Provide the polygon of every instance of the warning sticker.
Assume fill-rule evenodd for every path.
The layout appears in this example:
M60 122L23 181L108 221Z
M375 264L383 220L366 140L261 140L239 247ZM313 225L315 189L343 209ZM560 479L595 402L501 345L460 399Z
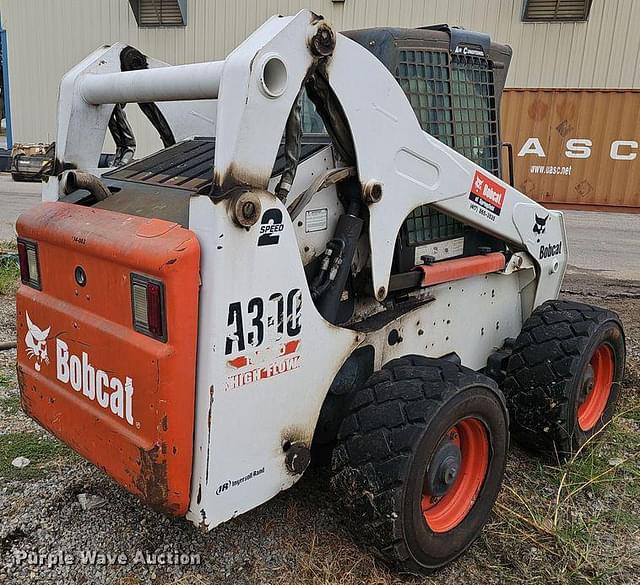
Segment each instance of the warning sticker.
M323 208L321 209L317 209L306 211L305 216L305 232L308 233L326 230L328 226L328 208Z
M426 255L431 256L437 261L462 255L464 252L464 237L417 246L415 249L415 264L417 265L422 264L422 256Z
M496 216L500 215L506 194L506 189L495 181L479 171L476 171L471 188L469 199L477 205L471 205L471 208L482 215L487 215L481 211L488 212Z

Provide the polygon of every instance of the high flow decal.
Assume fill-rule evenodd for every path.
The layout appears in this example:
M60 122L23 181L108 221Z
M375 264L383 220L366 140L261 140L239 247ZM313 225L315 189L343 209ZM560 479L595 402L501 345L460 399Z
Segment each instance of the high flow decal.
M279 243L280 232L282 232L284 228L282 211L277 208L270 208L265 211L262 217L259 232L259 236L257 245L260 247L262 246L275 245Z
M111 376L101 369L96 369L90 362L89 355L83 351L80 357L69 352L68 344L58 337L55 339L56 345L56 379L64 384L68 384L73 390L80 393L88 399L96 402L102 408L111 412L131 425L135 424L133 413L133 400L134 390L132 378L127 376L124 381L115 376ZM51 327L43 330L33 323L27 312L26 314L28 329L25 339L27 357L37 359L34 367L36 371L40 372L43 364L49 364L47 345L47 340Z
M473 180L469 197L471 209L477 213L493 221L500 215L506 195L506 189L494 180L479 171L476 171Z
M238 373L228 373L224 389L231 390L299 368L301 364L301 356L297 353L300 345L300 340L294 340L277 347L277 355L269 347L262 351L257 351L252 357L240 356L228 361L229 367L238 369Z
M225 355L230 356L226 364L230 370L227 375L225 390L230 390L299 368L302 358L298 353L300 345L302 298L302 291L296 288L285 293L275 292L265 299L261 297L254 297L245 304L241 302L233 302L229 304L225 348Z
M40 372L42 363L48 364L49 360L47 348L47 338L51 328L50 326L45 330L43 330L33 323L29 316L28 312L26 312L26 319L28 327L28 331L25 337L25 342L27 350L27 357L36 359L34 366L35 370Z

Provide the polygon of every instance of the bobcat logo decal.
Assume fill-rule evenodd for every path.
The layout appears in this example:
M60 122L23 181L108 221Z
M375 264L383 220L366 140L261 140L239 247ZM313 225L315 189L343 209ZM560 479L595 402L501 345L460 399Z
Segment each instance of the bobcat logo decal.
M49 363L49 359L47 349L47 340L51 327L49 327L45 330L42 330L32 322L27 311L26 316L28 331L25 337L26 349L27 355L29 358L33 357L36 359L35 370L39 372L43 362L47 364Z
M540 236L544 234L546 230L546 224L549 218L549 214L545 217L539 217L536 213L535 218L535 223L533 227L533 233L538 236L537 242L540 242Z

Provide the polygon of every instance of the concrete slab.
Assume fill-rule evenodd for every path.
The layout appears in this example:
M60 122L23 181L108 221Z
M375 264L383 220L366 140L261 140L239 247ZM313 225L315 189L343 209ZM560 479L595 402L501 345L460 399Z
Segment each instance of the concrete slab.
M0 173L0 241L13 240L15 237L15 223L19 215L24 211L40 202L41 194L41 183L14 182L9 173Z
M575 211L564 211L568 239L569 259L569 272L595 271L601 276L611 279L640 280L640 214L633 214Z

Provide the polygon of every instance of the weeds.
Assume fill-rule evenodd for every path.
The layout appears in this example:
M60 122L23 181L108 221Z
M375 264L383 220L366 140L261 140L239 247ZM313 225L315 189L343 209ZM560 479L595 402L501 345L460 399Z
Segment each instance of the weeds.
M10 480L20 480L31 479L41 476L44 472L44 467L50 462L60 457L71 455L71 451L61 443L49 436L34 432L19 432L0 435L0 477ZM19 456L28 458L31 462L26 468L18 469L12 465L12 461Z
M640 490L640 470L638 457L640 446L637 430L628 428L629 415L637 416L637 412L623 412L615 417L601 432L604 436L593 437L564 465L542 465L527 477L510 484L505 482L504 490L496 506L502 538L514 541L514 548L524 543L543 552L552 563L546 567L546 579L562 583L591 583L608 582L637 562L637 529L640 524L639 516L634 511ZM617 546L611 547L611 533L617 540Z
M0 252L17 252L17 241L15 240L0 240Z
M6 397L0 397L0 413L11 416L17 414L20 410L20 400L18 396L10 396ZM0 386L2 385L0 382Z
M0 295L14 294L17 289L17 285L19 274L19 268L16 256L17 249L15 241L0 241Z
M15 262L8 262L0 265L0 295L6 295L15 293L18 285L19 269Z

